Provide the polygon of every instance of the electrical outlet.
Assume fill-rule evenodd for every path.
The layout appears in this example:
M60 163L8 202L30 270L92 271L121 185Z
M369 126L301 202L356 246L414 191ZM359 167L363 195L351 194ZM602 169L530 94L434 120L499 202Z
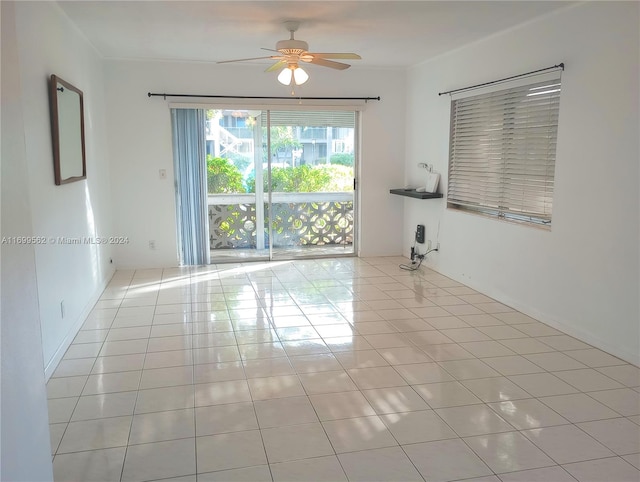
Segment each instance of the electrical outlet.
M155 250L156 248L155 240L149 240L149 244L148 242L149 248L151 250Z
M167 177L167 173L166 169L160 169L159 172L159 178L162 179L166 179Z
M429 240L427 242L427 250L431 250L432 246L432 242L433 241Z
M441 250L439 241L436 245L436 249L439 253Z

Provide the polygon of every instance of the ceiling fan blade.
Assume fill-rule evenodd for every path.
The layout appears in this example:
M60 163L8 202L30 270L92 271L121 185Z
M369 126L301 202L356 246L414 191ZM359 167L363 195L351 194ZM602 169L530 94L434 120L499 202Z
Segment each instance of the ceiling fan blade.
M246 58L242 59L238 59L221 61L216 62L217 64L228 63L238 62L256 60L272 59L276 59L280 57L278 56L263 56L265 57Z
M280 53L279 51L275 49L265 48L261 48L262 50L274 52Z
M280 60L265 70L265 72L270 72L278 70L283 68L287 66L287 62L283 60Z
M331 59L350 59L357 60L362 59L360 55L353 53L308 53L308 55L312 55L314 58Z
M339 70L343 70L349 68L350 66L349 64L338 62L333 61L320 58L314 58L309 61L310 63Z

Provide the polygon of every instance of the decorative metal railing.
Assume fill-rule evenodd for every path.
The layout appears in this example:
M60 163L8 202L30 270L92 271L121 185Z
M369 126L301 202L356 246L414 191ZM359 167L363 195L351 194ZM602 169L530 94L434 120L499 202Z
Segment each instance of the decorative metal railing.
M345 245L353 244L354 219L353 206L353 194L349 191L335 193L272 193L272 219L271 223L273 243L273 247ZM213 194L208 196L210 245L212 249L254 248L258 245L257 238L259 232L264 236L264 246L269 247L269 236L267 228L258 229L255 195L251 194ZM264 218L268 219L268 204L264 203Z

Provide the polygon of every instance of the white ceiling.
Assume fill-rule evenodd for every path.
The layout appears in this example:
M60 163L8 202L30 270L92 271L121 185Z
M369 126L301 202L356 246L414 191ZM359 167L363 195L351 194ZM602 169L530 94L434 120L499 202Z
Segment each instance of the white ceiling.
M301 20L301 25L295 38L307 41L312 52L357 52L363 60L351 62L355 66L385 68L408 67L565 6L571 2L548 1L212 1L58 1L59 5L106 59L173 60L208 62L270 55L259 47L274 48L277 41L288 38L288 33L282 23L286 20Z

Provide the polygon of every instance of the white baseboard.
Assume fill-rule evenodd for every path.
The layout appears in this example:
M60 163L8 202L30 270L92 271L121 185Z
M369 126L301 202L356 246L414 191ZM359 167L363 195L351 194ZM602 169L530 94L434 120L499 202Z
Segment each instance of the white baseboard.
M86 304L75 323L54 354L45 367L45 381L49 380L82 326L84 322L101 296L113 276L115 272L115 268L112 268L111 273L102 282Z
M539 321L547 325L557 329L586 343L636 366L640 367L640 353L626 350L620 346L614 345L564 320L560 320L548 314L540 312L533 307L525 305L507 297L502 293L487 290L474 284L471 280L465 279L459 279L453 274L449 274L442 271L433 266L428 266L429 269L448 277L494 299L499 302Z

